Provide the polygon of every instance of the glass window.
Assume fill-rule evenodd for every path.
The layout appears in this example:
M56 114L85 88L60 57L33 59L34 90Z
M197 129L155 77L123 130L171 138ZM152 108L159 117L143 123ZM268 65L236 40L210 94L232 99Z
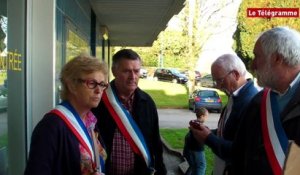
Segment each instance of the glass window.
M102 40L102 36L98 33L96 31L96 57L102 59L100 60L104 60L103 44L104 44ZM100 30L99 28L95 29L99 31Z
M55 76L56 81L55 100L56 104L60 103L61 101L60 96L61 84L59 80L60 72L63 64L64 64L69 61L76 56L77 56L82 53L85 53L90 54L90 46L88 45L88 41L87 37L83 37L85 36L78 31L80 30L74 26L70 21L66 20L64 24L63 30L65 31L62 37L63 38L67 38L65 39L57 40L57 50L62 49L62 45L65 45L66 48L65 53L61 53L62 57L58 54L57 58L56 77ZM59 25L58 21L56 25ZM60 27L58 30L62 30ZM60 42L65 44L59 44Z
M8 168L7 149L8 145L7 138L8 140L7 121L7 97L8 99L7 90L7 68L8 64L7 59L8 61L7 44L7 17L1 14L0 15L0 174L6 175L8 172L7 173Z
M96 57L101 59L102 61L103 59L103 57L102 52L103 54L102 49L102 45L97 45L96 48Z
M76 56L77 56L82 53L88 53L89 55L89 47L87 39L85 38L81 35L80 34L76 28L69 23L67 23L67 31L66 52L66 62L67 62Z

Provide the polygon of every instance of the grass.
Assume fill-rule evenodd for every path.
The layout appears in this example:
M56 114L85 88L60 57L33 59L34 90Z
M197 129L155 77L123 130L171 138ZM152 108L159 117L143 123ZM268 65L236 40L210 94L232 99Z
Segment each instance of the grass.
M160 128L160 133L163 138L170 146L174 149L180 150L183 149L184 143L184 138L188 130L187 128L177 129L170 129L162 128L161 130Z
M184 129L160 129L160 133L163 138L168 144L170 147L179 151L182 153L183 148L184 144L184 138L189 129L185 128L182 128ZM212 170L213 166L213 161L214 157L212 152L210 148L206 146L205 147L205 154L207 166L206 169L206 175L211 175Z
M157 108L183 108L187 109L188 107L188 102L189 94L188 89L185 85L159 81L155 81L146 79L140 79L139 83L139 87L145 91L152 97L155 102L157 106ZM224 92L217 90L218 93L221 97L222 102L223 106L227 104L228 99ZM212 89L210 88L198 87L201 89Z
M155 81L144 79L140 79L139 83L139 87L145 91L152 97L155 102L157 106L157 108L187 108L188 96L188 92L187 87L181 84L177 84L159 81Z

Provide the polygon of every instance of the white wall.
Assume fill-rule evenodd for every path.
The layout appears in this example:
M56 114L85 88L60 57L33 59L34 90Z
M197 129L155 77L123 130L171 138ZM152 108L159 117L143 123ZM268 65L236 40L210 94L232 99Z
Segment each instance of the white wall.
M54 107L55 101L54 91L55 53L55 43L56 39L55 26L55 12L56 0L27 0L27 66L27 114L27 124L28 146L30 142L30 137L33 129L38 122L43 116L46 113L52 108Z

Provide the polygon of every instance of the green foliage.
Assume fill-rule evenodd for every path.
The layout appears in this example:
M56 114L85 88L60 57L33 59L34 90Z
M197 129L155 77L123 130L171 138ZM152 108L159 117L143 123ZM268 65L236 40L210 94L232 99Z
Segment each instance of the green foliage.
M0 15L0 53L3 52L6 47L7 47L4 41L5 37L6 39L6 35L5 31L7 30L6 26L7 28L7 22L2 15L1 17Z
M279 0L255 0L257 1L249 0L243 0L240 7L238 14L238 24L237 29L234 35L235 43L234 49L235 48L238 55L244 60L245 64L249 67L250 62L253 58L253 50L255 42L260 33L268 29L278 26L288 26L295 29L300 30L300 18L253 18L247 17L247 8L294 8L300 6L300 1L292 0L285 1Z
M203 45L203 40L206 41L209 34L204 32L199 27L199 19L201 19L200 13L198 12L200 8L200 0L195 0L195 5L190 7L190 3L188 0L182 11L177 15L180 20L180 26L176 29L167 28L165 31L161 32L157 40L153 44L152 48L134 48L141 56L143 60L143 65L147 67L172 67L187 70L194 70L200 52ZM188 26L191 26L191 29L188 29Z
M186 59L185 52L187 49L187 45L184 43L187 43L187 38L183 36L181 31L173 30L167 30L162 32L159 36L158 40L154 42L152 47L132 47L132 49L136 51L141 57L143 61L143 66L148 67L171 67L184 69L188 68L186 66L189 60L190 59Z
M157 67L158 65L159 54L159 50L155 47L132 47L133 50L137 52L140 56L141 57L143 66L148 67Z

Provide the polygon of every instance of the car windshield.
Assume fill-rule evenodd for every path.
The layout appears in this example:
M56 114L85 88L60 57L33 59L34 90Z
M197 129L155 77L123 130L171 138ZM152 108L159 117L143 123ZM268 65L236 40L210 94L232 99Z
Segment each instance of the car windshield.
M202 97L217 97L217 96L216 92L212 91L199 91L198 95Z
M181 74L177 69L170 69L171 72L176 75Z

